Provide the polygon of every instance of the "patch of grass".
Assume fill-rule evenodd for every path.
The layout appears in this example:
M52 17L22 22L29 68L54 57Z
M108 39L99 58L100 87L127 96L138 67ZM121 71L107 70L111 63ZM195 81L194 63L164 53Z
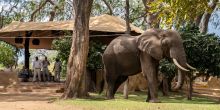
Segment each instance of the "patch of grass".
M186 100L185 95L183 96L178 94L174 94L168 97L164 97L160 96L160 101L161 99L162 103L151 103L145 102L147 96L146 93L142 93L141 92L137 93L133 93L129 95L129 99L123 99L123 95L121 93L117 93L115 99L111 100L105 100L105 96L96 94L91 94L91 98L87 99L78 99L72 100L58 101L59 104L66 105L71 105L87 110L219 110L220 106L217 101L205 98L197 97L193 97L193 101Z

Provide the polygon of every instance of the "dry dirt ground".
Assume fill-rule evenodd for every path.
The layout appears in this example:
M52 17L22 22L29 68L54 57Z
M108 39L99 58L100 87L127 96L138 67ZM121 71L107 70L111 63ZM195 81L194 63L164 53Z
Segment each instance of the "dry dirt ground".
M0 92L0 110L80 110L80 108L77 108L73 106L63 105L65 104L59 104L59 102L53 102L53 100L58 99L56 98L60 97L61 93L56 93L56 91L61 88L63 84L53 83L21 83L19 86L19 87L8 88L7 90L8 91Z
M12 85L12 87L7 87L6 91L0 84L0 110L80 110L83 108L76 107L72 105L62 104L64 103L58 101L54 102L53 101L60 97L62 93L59 93L61 88L63 88L63 83L46 82L45 84L44 82L38 83L27 82L23 83L19 83L15 85ZM208 88L206 84L194 84L194 94L196 95L208 97L216 99L216 98L220 100L220 90L218 89L214 89ZM0 83L4 83L3 85L7 84L3 82L0 82Z

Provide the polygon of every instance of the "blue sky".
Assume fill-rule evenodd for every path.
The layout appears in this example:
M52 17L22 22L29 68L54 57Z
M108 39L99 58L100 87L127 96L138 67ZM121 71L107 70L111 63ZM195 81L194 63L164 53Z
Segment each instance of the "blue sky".
M208 33L214 33L220 37L220 25L219 27L220 21L220 10L216 11L215 11L212 15L210 19L210 21L208 27Z

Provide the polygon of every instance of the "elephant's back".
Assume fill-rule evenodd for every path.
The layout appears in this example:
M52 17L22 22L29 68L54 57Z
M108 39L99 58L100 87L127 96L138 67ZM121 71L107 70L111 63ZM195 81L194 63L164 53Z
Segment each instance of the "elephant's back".
M122 52L131 51L135 51L137 50L136 41L134 36L120 36L111 41L109 45L107 47L104 53L105 54L116 54Z

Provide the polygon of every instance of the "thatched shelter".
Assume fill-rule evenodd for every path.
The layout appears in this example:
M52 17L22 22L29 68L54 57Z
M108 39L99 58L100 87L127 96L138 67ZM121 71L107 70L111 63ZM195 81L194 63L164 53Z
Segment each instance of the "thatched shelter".
M2 40L6 42L19 48L25 48L25 67L29 69L29 49L51 49L51 46L53 39L64 36L66 32L71 33L72 33L74 23L73 19L68 21L60 21L38 22L21 22L15 21L0 30L0 40ZM90 34L91 39L95 39L100 40L105 43L108 43L115 37L125 33L126 29L126 22L122 19L118 17L107 15L105 15L107 14L99 16L93 17L90 18L90 22L89 26ZM136 35L142 33L142 30L138 28L131 24L131 34Z
M63 37L65 34L65 32L72 32L74 24L74 20L71 20L67 21L59 21L39 22L21 22L15 21L0 30L0 40L2 40L6 42L19 48L24 48L25 40L28 37L24 35L28 30L28 32L32 32L32 35L28 38L30 38L29 43L29 48L34 49L51 49L51 44L54 38ZM115 16L112 16L104 14L104 15L93 17L90 18L90 22L89 27L91 40L95 38L107 43L111 41L108 41L115 37L125 33L126 29L126 24L125 20ZM142 33L143 31L137 27L133 26L135 25L130 24L131 26L131 34L136 35ZM35 44L33 43L35 38L35 41L39 39L39 43Z

